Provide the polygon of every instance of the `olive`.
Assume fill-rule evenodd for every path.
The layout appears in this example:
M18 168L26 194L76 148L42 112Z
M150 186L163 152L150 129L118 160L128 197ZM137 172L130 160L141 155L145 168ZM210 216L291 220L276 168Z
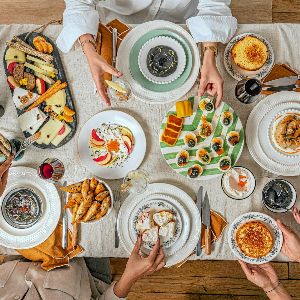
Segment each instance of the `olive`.
M229 137L229 139L228 139L230 144L234 146L237 144L238 144L239 140L237 136L231 136L233 137Z
M227 117L223 119L223 124L227 126L230 124L230 118Z
M189 147L193 147L197 144L196 143L194 139L190 139L189 141L188 139L188 145Z
M197 168L193 167L189 169L188 172L189 177L194 178L196 178L199 174L199 170Z
M209 160L209 156L210 155L207 154L203 155L202 159L204 162L208 162Z
M205 106L206 111L212 111L214 107L213 104L214 103L208 102Z
M215 142L212 146L212 148L216 153L219 149L220 151L221 145L220 144L216 143Z
M186 157L180 156L178 159L178 164L181 165L186 163L187 162Z
M223 169L228 169L228 168L230 165L230 161L228 160L223 160L221 161L220 162L220 168Z

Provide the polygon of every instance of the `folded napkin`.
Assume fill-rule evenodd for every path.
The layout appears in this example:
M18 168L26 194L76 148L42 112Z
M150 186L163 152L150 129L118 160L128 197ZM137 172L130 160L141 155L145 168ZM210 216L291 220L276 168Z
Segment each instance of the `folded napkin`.
M130 29L127 25L116 19L105 25L103 24L99 24L97 36L96 41L96 51L110 64L112 64L112 29L115 28L118 30L117 45L117 49L123 39L129 31ZM105 73L104 75L104 79L107 80L111 80L112 77L111 74Z
M73 249L72 244L72 237L70 231L68 233L68 249L63 249L61 245L62 237L62 224L58 224L56 228L46 241L35 247L30 249L17 250L21 255L28 259L32 261L40 261L42 262L41 266L43 270L49 271L55 268L61 267L69 264L69 260L76 256L85 250L79 245L76 245Z
M228 223L220 214L212 210L210 211L211 231L211 239L212 243L216 242L221 236L225 228L227 227ZM202 223L201 234L201 248L205 248L205 227ZM195 251L190 254L190 256L183 261L179 263L174 266L175 268L179 268L180 267L187 262L188 258L195 254Z

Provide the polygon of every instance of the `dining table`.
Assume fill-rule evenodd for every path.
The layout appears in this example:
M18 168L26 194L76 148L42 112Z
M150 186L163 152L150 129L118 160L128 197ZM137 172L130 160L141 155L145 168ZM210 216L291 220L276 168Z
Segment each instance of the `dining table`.
M172 103L160 104L151 104L133 99L127 102L113 102L111 107L106 106L97 94L93 94L93 83L87 61L79 45L77 43L69 53L60 53L66 73L69 86L75 103L78 119L78 127L75 135L68 143L57 149L41 149L33 147L27 149L23 158L13 163L13 166L24 166L36 169L44 159L51 157L59 158L65 166L65 175L63 179L70 183L93 176L80 162L77 147L78 136L81 128L95 114L102 111L111 109L123 111L133 116L141 125L145 133L147 141L146 155L140 167L149 174L150 182L160 182L172 184L184 190L192 199L196 200L196 193L201 185L208 194L211 208L221 214L229 224L242 214L253 211L266 213L275 219L280 219L300 234L300 226L294 220L291 212L279 214L268 211L262 203L262 190L264 186L270 179L265 171L254 161L245 144L241 157L237 160L237 165L249 168L256 177L256 187L254 193L248 198L244 200L234 200L225 195L221 187L221 176L208 180L192 180L174 172L168 165L161 154L159 136L162 121L167 112L174 104L177 98ZM240 24L238 28L236 34L248 32L263 35L271 44L274 51L275 63L286 63L296 70L300 71L299 49L300 45L300 24ZM100 222L81 224L79 242L85 250L80 256L93 257L128 257L128 254L122 246L115 248L114 243L114 233L115 211L108 215ZM230 76L225 69L223 61L223 56L225 45L220 45L217 61L218 68L224 80L224 92L223 101L227 102L237 113L245 129L248 116L255 105L265 97L260 96L256 102L249 104L240 103L235 97L235 88L237 81ZM0 119L0 131L8 138L22 137L22 133L19 127L15 108L2 66L0 70L0 102L5 108L5 114ZM189 259L231 260L236 259L229 246L227 239L227 227L218 241L212 245L212 254L207 256L203 250L198 258L194 255ZM37 25L29 24L0 25L0 57L2 57L6 46L5 41L10 40L12 36L33 30ZM62 28L62 25L49 25L43 33L55 41ZM300 196L300 177L283 177L292 183ZM113 190L120 189L121 180L106 180ZM16 254L15 250L5 248L0 246L0 254ZM183 99L197 94L197 82L193 87ZM276 257L276 261L286 261L285 257L281 254ZM300 207L299 198L296 205Z

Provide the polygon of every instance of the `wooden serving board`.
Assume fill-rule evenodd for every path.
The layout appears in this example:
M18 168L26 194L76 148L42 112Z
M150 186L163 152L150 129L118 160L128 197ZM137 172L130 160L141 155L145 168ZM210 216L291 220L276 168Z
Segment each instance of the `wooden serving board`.
M25 41L26 33L16 36L21 39L27 43L34 48L33 43L33 39L37 36L41 36L45 38L47 42L51 43L53 47L53 52L50 54L54 57L52 63L58 71L58 73L54 79L55 81L60 80L63 82L68 82L65 74L63 65L60 57L59 52L54 42L49 38L41 33L37 33L33 32L28 36ZM77 125L77 115L74 102L73 101L69 85L65 88L66 96L66 105L76 113L73 117L73 122L69 123L65 123L71 128L71 131L64 140L62 140L58 146L55 146L50 143L49 145L34 143L32 144L36 147L44 149L55 149L60 147L64 145L70 141L74 135L76 131ZM3 57L3 63L5 71L6 76L9 76L7 69L7 63L5 59L6 52L8 48L6 46ZM17 115L20 116L24 111L16 107ZM27 132L22 132L26 138L32 136ZM29 73L35 73L31 70L25 67L25 71ZM47 89L52 85L45 82ZM37 93L36 86L32 92ZM12 88L11 90L12 96L14 91ZM49 114L43 112L47 115ZM45 124L44 123L41 127Z

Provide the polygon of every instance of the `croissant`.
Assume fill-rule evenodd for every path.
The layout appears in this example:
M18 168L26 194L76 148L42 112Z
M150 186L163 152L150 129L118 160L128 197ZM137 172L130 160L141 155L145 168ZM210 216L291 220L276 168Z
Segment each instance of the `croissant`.
M96 178L92 178L90 181L90 190L94 191L96 188L98 184L98 182Z
M81 192L84 199L87 198L88 193L90 189L90 181L89 179L85 179L82 185L82 187Z
M103 191L105 192L102 192L95 197L95 201L96 200L100 202L104 199L109 195L109 192L107 191Z
M82 220L84 222L85 222L89 221L93 219L97 213L101 205L99 202L95 201L94 201L90 207Z
M78 210L79 204L75 204L72 210L72 223L73 225L76 221L75 222L76 216L76 214Z
M100 183L99 182L97 186L96 187L96 188L94 192L95 196L96 196L100 193L104 191L105 191L105 187L104 184Z
M62 186L61 185L60 190L70 193L76 193L81 192L82 186L82 182L77 182L79 183L75 183L67 186L66 187Z
M102 217L107 214L109 207L110 209L111 203L111 199L109 195L108 197L107 197L102 201L100 210L95 217L96 220L100 219Z
M90 191L87 196L80 204L77 212L76 213L75 222L77 222L82 219L82 218L88 210L93 202L94 196L92 192L93 191Z
M75 204L77 204L76 200L73 198L73 195L75 194L69 194L68 196L68 200L65 206L64 205L65 210L67 208L71 208L75 206Z

